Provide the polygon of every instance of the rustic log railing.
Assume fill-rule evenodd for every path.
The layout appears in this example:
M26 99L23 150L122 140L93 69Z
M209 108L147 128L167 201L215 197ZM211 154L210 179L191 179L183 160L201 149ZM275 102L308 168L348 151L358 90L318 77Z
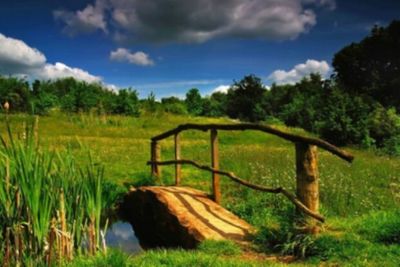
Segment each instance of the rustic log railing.
M291 201L298 209L316 220L323 222L325 218L318 213L319 205L319 177L317 163L317 147L324 149L341 158L349 162L353 161L354 157L350 154L327 142L320 139L302 136L282 131L267 125L253 124L244 123L242 124L183 124L173 129L151 138L151 160L146 164L151 165L151 174L157 177L161 177L161 165L175 165L175 185L180 185L181 177L181 165L188 164L212 173L213 197L215 202L220 203L221 197L219 175L223 175L240 184L253 189L265 192L274 193L281 193ZM218 130L225 130L232 131L255 130L275 135L282 138L295 143L296 155L296 176L297 186L296 195L293 194L281 187L275 188L271 188L253 184L241 179L231 172L227 172L219 169L218 140ZM194 161L181 158L180 133L186 130L195 130L206 131L210 130L211 156L211 167L198 164ZM161 161L161 150L159 141L174 135L175 160ZM307 220L308 225L314 223L311 221Z

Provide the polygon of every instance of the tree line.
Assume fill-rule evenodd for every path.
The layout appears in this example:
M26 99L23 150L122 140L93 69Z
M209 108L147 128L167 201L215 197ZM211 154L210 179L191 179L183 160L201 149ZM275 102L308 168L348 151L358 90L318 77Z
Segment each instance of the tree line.
M239 81L234 81L226 93L215 92L208 96L202 97L198 89L193 88L188 91L185 98L167 97L157 101L153 92L146 99L139 99L137 91L130 88L122 89L117 92L108 90L100 84L90 84L70 78L53 81L35 81L30 85L27 81L13 77L0 77L0 102L9 101L14 111L47 114L53 107L68 112L85 112L92 111L100 113L139 116L141 112L164 112L216 117L226 116L244 121L257 122L266 121L304 128L337 145L353 144L380 148L391 154L400 154L400 21L394 21L386 27L375 26L367 37L357 43L353 43L343 48L335 54L332 62L335 72L329 79L323 79L319 74L312 74L295 84L278 85L274 84L268 89L264 86L261 79L253 75L248 75Z

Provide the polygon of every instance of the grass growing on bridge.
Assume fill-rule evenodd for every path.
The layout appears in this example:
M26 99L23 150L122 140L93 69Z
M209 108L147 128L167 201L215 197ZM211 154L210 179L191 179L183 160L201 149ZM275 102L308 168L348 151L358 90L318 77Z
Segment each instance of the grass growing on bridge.
M390 265L392 256L400 254L398 245L388 244L369 239L369 235L359 229L367 227L363 223L368 221L368 226L379 225L381 216L393 217L400 204L400 159L377 155L372 151L366 151L353 148L345 148L355 155L354 164L349 164L325 151L319 150L319 156L321 212L328 218L327 233L316 240L295 240L288 235L288 220L295 209L282 196L256 192L233 183L222 177L222 189L223 205L261 229L257 242L261 248L265 247L291 253L291 247L310 247L311 261L328 260L343 262L366 258L371 262L385 254L390 255L382 258ZM94 156L93 161L105 165L105 179L110 182L115 193L122 190L124 184L136 184L143 180L148 184L150 170L146 163L150 158L150 137L172 128L179 124L188 122L203 123L232 123L227 119L215 119L186 117L161 114L131 118L116 116L101 117L86 115L72 115L54 114L47 117L41 117L39 123L39 134L43 145L62 151L69 149L80 162L87 162L87 155L81 147L88 147ZM220 151L220 167L254 183L267 186L282 186L294 192L295 184L294 145L277 137L262 133L248 131L242 132L221 132L219 133ZM191 131L182 134L182 157L206 164L210 164L209 133ZM210 192L211 174L184 165L182 175L182 184ZM162 159L173 159L173 139L162 141ZM11 120L16 133L22 133L23 122L30 119L27 115L12 115ZM388 219L388 225L383 225L381 229L395 229L388 235L394 238L399 237L399 221ZM173 183L174 167L162 167L164 185ZM359 245L369 252L346 254ZM316 244L322 248L327 244L333 244L322 254L315 249ZM4 117L0 117L0 132L5 133ZM157 257L157 252L147 252L142 258ZM305 134L302 130L285 128L289 131ZM171 255L188 252L161 252ZM339 258L343 253L344 259Z

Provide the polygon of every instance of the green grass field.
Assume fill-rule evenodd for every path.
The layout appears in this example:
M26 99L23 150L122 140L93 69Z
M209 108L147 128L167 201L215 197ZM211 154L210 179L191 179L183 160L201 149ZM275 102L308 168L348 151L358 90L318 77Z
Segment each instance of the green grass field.
M290 219L294 212L294 207L282 196L253 191L233 183L222 177L223 205L258 228L259 232L254 239L254 248L259 252L293 254L306 257L295 263L301 265L312 265L322 263L354 266L397 266L400 255L400 159L379 155L375 152L351 148L344 148L355 156L354 162L349 164L327 152L319 150L319 157L321 212L327 219L321 234L312 238L307 237L297 238L290 236ZM70 115L56 114L39 118L39 129L40 143L60 151L70 149L79 162L88 162L86 148L91 150L94 162L105 166L105 178L120 191L125 190L127 186L150 181L150 167L145 164L150 158L150 137L175 127L179 124L188 122L203 123L231 123L231 120L180 116L161 113L150 115L144 115L139 118L112 116L101 117L86 115ZM219 132L221 169L234 172L238 176L257 184L268 186L282 186L294 192L295 184L294 144L274 136L256 132L246 131L244 132ZM218 252L209 251L202 249L197 252L174 250L147 251L138 256L128 257L117 252L111 253L107 256L100 255L91 259L78 259L70 264L78 266L90 266L91 262L112 262L105 266L195 266L242 266L271 264L271 261L250 260L240 254L220 256ZM210 161L209 133L190 131L182 134L182 157L208 165ZM183 166L182 183L206 191L210 191L211 174L187 166ZM34 119L26 115L13 115L9 117L15 134L22 134L25 121ZM163 159L173 159L173 138L161 142ZM174 167L163 167L162 184L173 184ZM307 135L303 130L277 126L287 131ZM4 115L0 119L0 132L5 133ZM217 251L227 244L215 245Z

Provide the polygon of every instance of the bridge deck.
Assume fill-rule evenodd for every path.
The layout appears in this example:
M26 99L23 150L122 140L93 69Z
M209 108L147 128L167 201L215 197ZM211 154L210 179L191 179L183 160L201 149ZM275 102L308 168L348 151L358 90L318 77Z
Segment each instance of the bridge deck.
M133 225L139 226L139 230L145 228L151 228L155 231L160 232L159 236L180 239L190 239L194 240L191 244L199 242L206 239L212 239L216 240L227 239L239 242L244 241L253 230L249 224L236 216L211 200L205 193L198 190L186 187L175 187L150 186L134 189L131 193L135 206L132 210L136 210L136 215L132 220Z

